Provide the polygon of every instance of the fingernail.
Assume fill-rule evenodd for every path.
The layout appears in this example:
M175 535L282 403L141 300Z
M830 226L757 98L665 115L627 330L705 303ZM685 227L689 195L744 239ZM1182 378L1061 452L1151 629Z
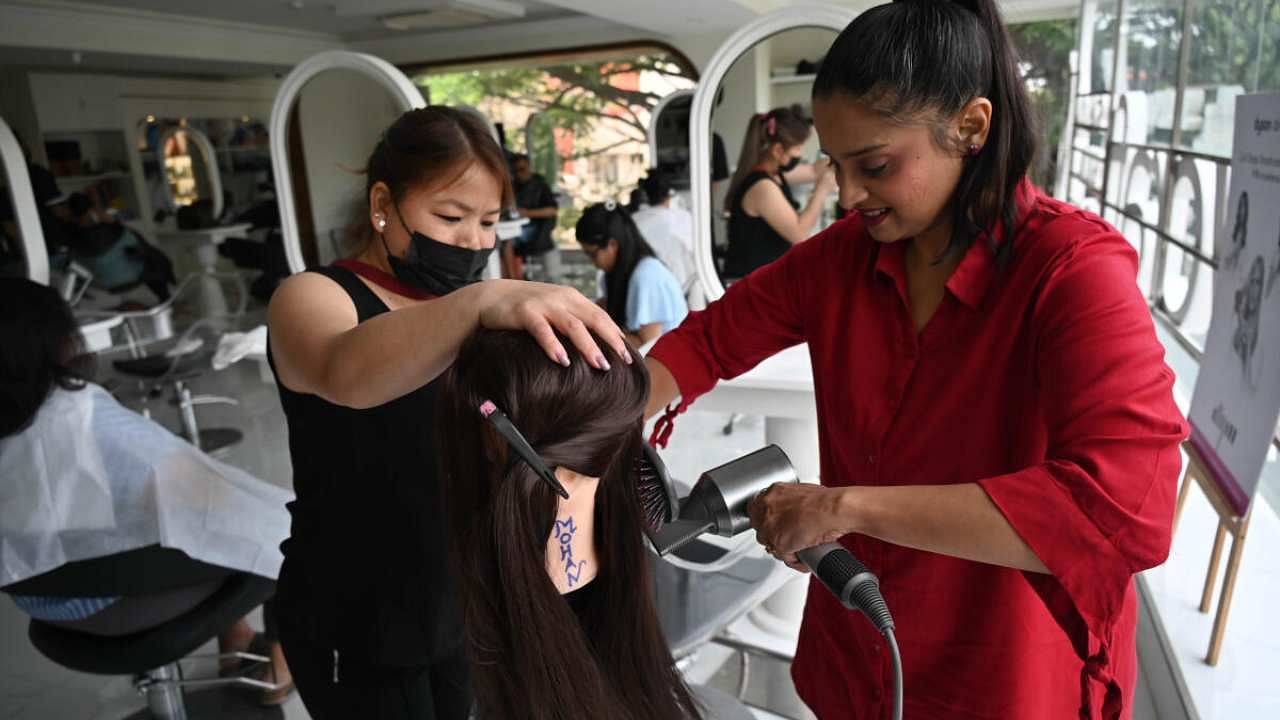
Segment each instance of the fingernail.
M559 350L556 355L556 359L558 363L565 367L570 367L570 361L567 354L564 350Z
M625 348L621 354L621 355L625 363L629 365L633 363L633 358L629 348Z
M595 359L596 366L600 369L606 371L610 370L611 366L606 359L602 354L598 354Z

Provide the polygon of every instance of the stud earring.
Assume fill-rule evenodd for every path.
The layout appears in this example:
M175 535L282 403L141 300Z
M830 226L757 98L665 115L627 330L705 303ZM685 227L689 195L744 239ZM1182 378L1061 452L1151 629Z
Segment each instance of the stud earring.
M977 157L980 152L981 148L978 144L970 144L968 150L968 155L971 157Z
M377 224L379 229L381 229L385 228L386 223L385 219L384 219L380 217L377 220Z

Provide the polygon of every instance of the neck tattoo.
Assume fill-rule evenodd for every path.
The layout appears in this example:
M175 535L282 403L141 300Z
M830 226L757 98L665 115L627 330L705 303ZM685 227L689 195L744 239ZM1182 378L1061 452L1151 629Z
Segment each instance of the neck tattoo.
M575 563L573 556L572 541L577 531L576 523L571 515L564 520L556 519L553 533L560 543L560 560L564 569L567 586L573 588L580 580L582 573L586 566L586 561L584 560Z

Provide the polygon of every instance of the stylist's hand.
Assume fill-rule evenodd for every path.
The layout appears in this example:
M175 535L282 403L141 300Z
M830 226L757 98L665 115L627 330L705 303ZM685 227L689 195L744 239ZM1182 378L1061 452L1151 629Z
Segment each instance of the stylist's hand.
M840 490L812 484L792 483L775 483L758 495L750 504L748 510L752 526L756 531L758 540L769 553L793 569L803 572L808 570L797 558L796 551L823 543L834 541L848 533L842 527L839 510Z
M531 334L552 360L564 366L569 366L568 354L556 335L557 331L569 339L582 355L597 369L608 370L609 364L592 337L592 331L607 343L630 365L632 359L622 332L603 309L573 288L543 283L509 280L490 280L476 285L481 293L479 319L481 326L490 329L524 330Z

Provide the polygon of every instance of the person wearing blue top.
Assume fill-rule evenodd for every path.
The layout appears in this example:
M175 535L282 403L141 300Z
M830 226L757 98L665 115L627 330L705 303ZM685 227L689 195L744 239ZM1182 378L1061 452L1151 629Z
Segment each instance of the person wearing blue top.
M688 313L684 292L672 272L657 257L626 210L612 202L589 206L576 224L576 235L579 243L592 262L604 274L602 304L612 317L626 332L629 340L637 346L644 345L677 326Z

